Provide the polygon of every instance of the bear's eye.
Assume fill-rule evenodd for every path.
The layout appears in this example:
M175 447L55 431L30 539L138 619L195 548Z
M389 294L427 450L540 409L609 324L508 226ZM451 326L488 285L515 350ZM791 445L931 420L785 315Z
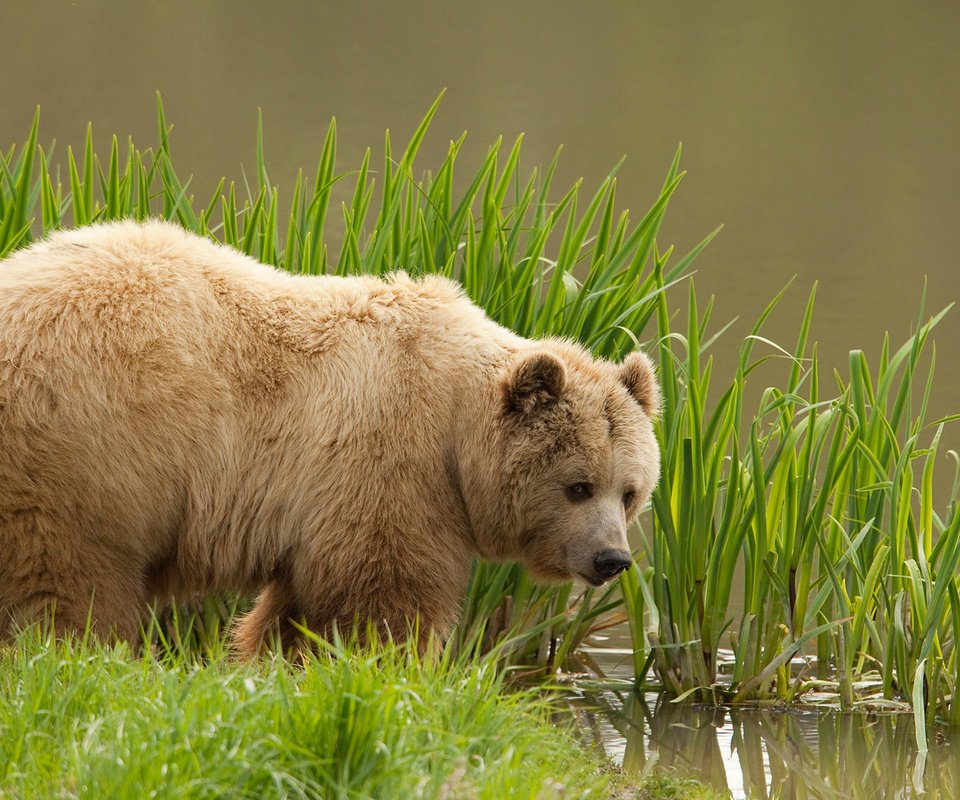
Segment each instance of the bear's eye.
M566 488L566 494L568 499L573 502L579 502L590 499L594 493L594 488L592 484L584 482L580 482L571 485Z
M624 493L622 500L625 508L629 508L633 503L636 497L636 493L631 490Z

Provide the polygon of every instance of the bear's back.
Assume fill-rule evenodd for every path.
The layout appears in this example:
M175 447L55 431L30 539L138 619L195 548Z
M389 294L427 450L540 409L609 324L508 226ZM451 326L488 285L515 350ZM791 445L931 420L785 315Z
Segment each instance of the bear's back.
M123 429L163 426L160 419L204 420L249 418L313 398L322 403L354 398L367 415L378 406L401 412L404 418L419 411L419 400L429 393L432 415L442 415L463 396L461 382L495 366L520 339L487 318L453 282L434 275L416 279L399 272L383 278L291 275L163 221L124 221L59 232L0 263L0 423L35 437L44 431L59 439L67 431Z

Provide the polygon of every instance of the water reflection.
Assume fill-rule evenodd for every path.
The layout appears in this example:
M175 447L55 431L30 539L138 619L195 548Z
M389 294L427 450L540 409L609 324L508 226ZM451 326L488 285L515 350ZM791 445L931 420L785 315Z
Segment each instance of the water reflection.
M578 712L597 747L633 775L646 776L665 769L695 778L737 798L856 798L955 798L960 796L960 739L941 732L931 738L929 753L919 754L914 737L914 722L911 715L843 714L831 711L732 710L671 704L656 696L605 692L586 694Z
M915 798L960 798L960 734L931 730L928 753L918 753L912 716L904 714L844 714L827 710L737 710L669 703L657 695L636 696L632 691L587 690L577 711L594 745L632 775L645 776L664 770L695 778L737 798ZM626 650L605 647L591 652L600 673L615 681L627 678Z

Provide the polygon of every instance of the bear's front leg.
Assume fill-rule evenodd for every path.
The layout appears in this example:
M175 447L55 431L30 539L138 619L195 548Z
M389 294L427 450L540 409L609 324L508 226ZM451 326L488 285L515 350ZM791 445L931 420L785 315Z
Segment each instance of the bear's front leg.
M332 572L302 562L293 566L291 582L298 609L303 612L309 629L321 637L329 640L336 629L345 641L355 637L359 643L366 644L370 631L381 641L405 642L412 639L421 653L426 656L435 655L452 631L458 614L460 597L466 582L447 572L442 578L407 567L398 556L387 559L355 559L350 568Z

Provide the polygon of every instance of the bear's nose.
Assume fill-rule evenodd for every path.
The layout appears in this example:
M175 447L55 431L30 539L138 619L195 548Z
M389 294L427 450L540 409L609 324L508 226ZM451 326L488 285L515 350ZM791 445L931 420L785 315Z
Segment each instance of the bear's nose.
M594 567L599 576L604 580L609 580L624 571L630 568L632 561L631 554L624 550L609 549L600 552L595 556L594 563Z

